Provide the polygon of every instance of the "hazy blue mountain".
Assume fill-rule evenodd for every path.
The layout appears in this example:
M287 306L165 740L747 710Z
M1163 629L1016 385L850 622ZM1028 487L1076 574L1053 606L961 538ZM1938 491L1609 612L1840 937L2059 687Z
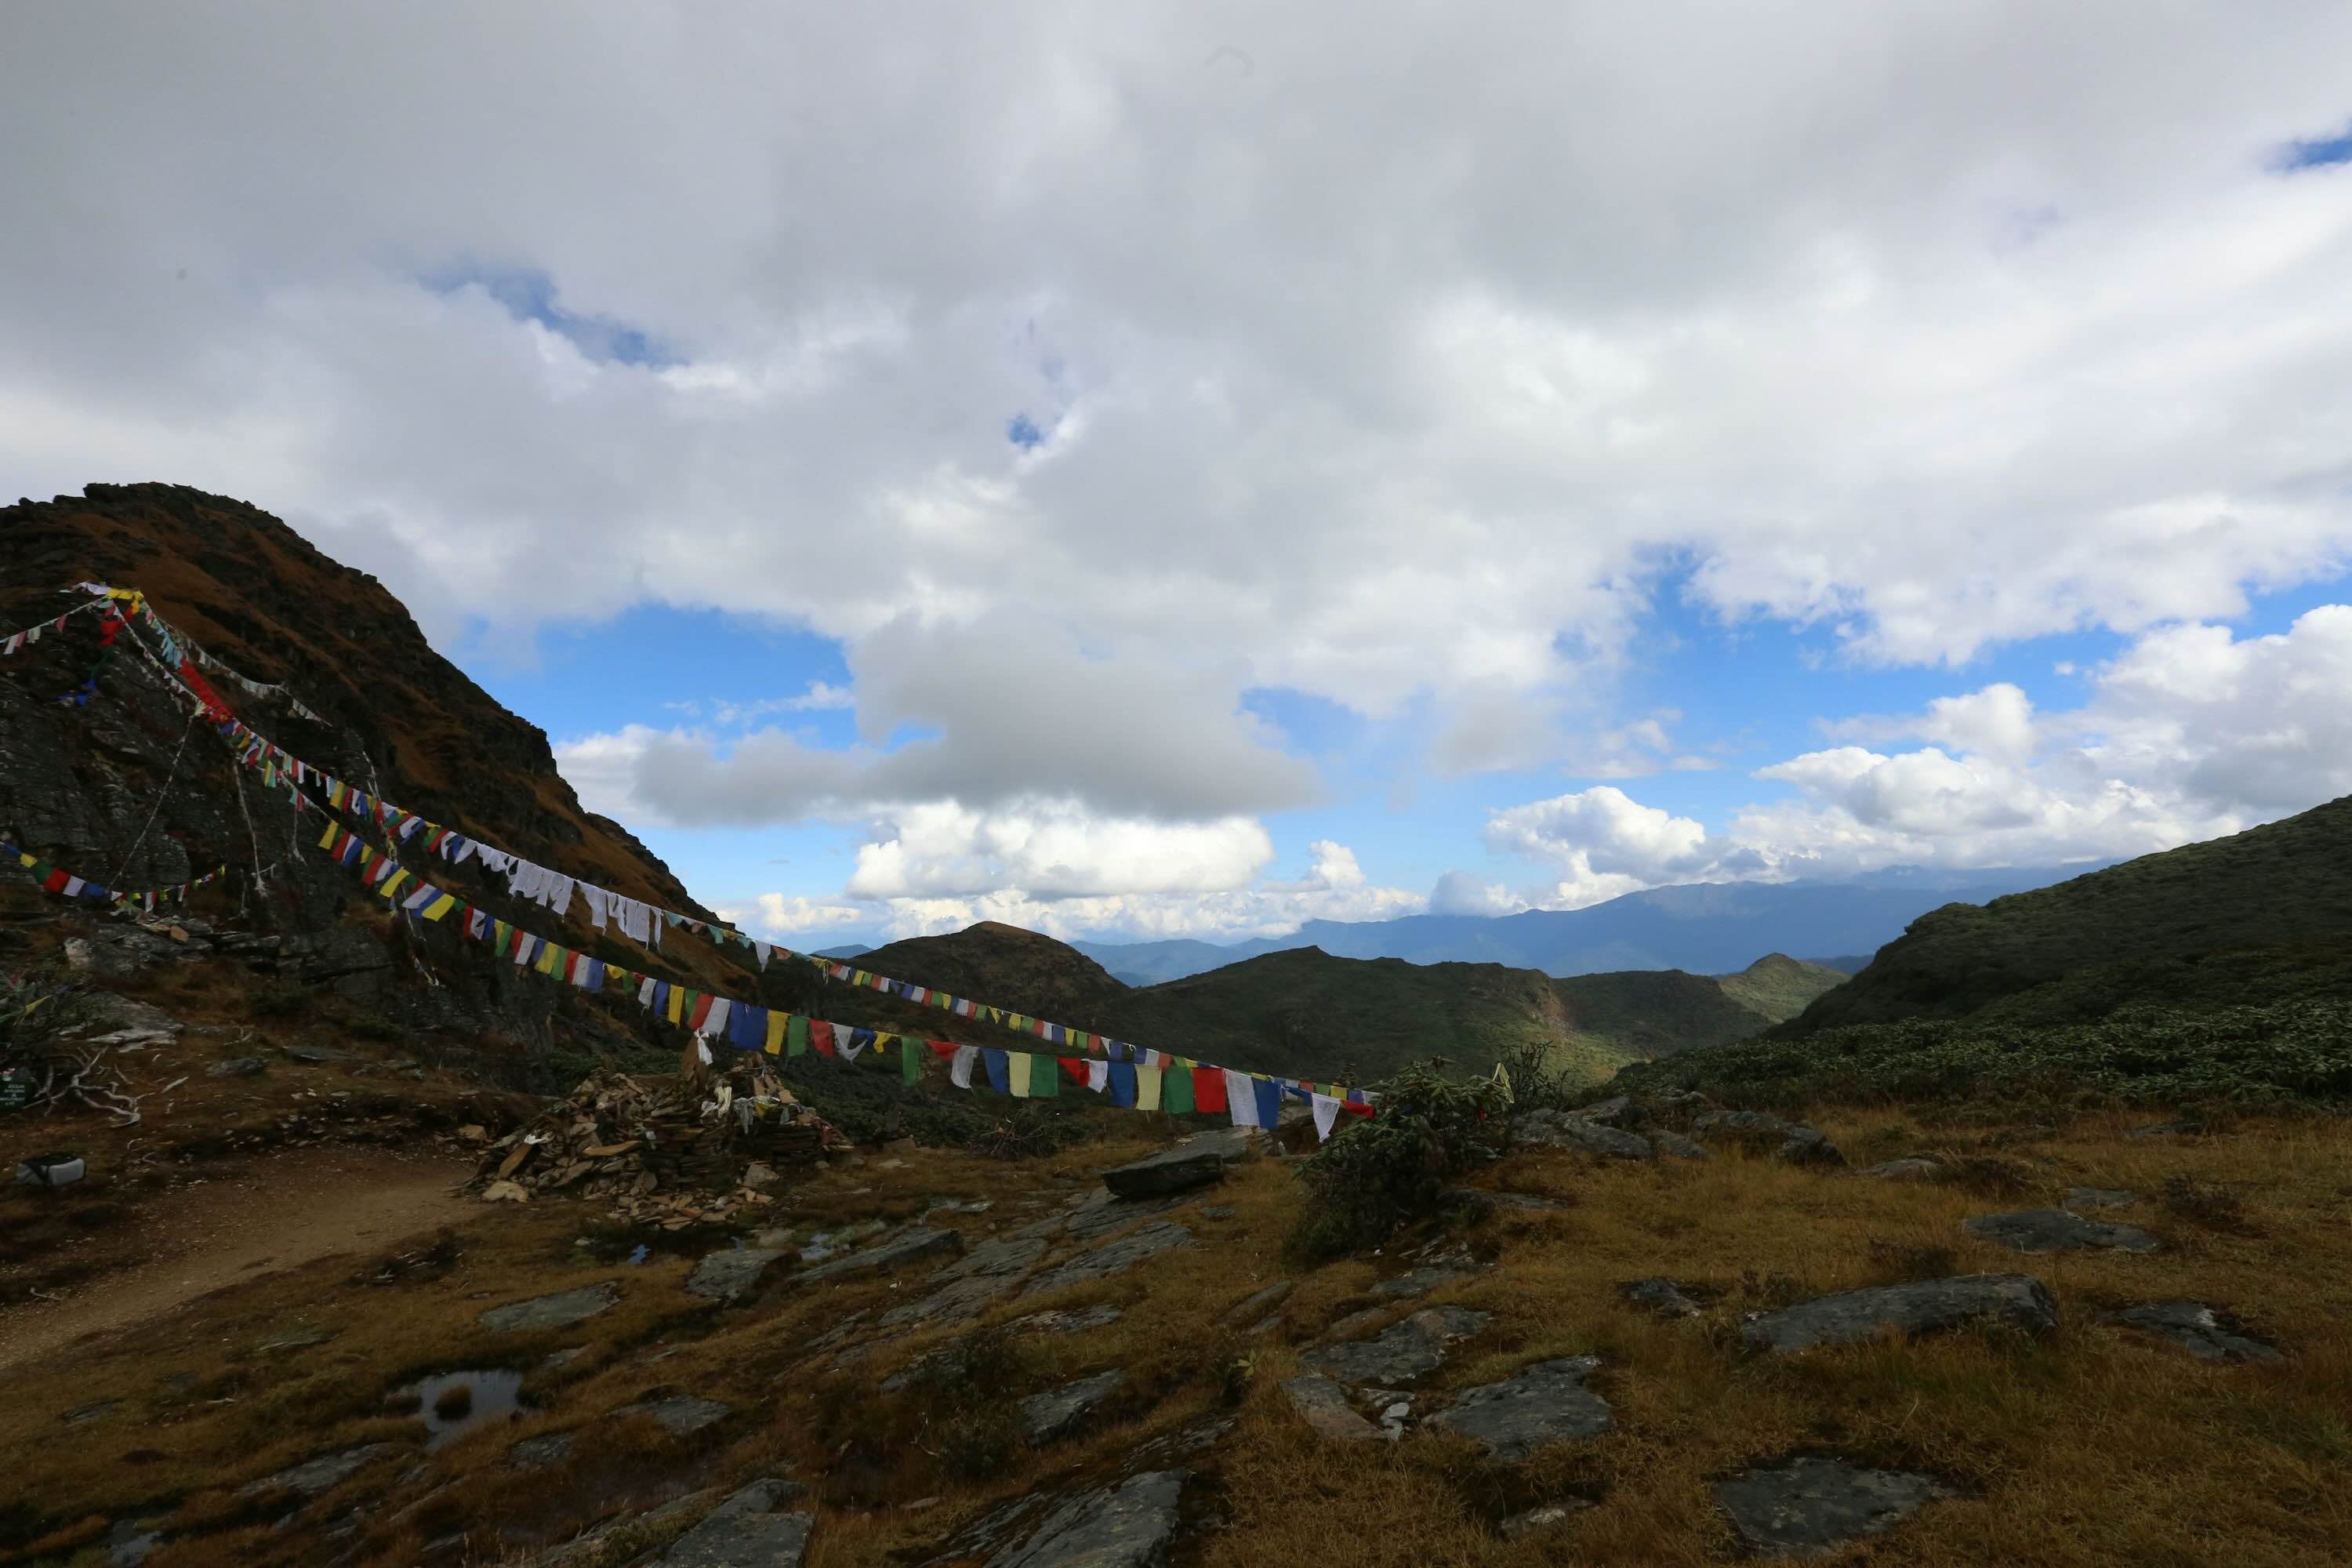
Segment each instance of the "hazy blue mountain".
M813 955L842 962L860 957L875 950L871 944L852 942L817 951Z
M1573 911L1530 911L1503 918L1429 914L1370 922L1309 921L1293 935L1222 945L1186 939L1136 943L1079 942L1072 944L1130 985L1158 984L1269 952L1312 946L1337 957L1397 958L1422 964L1447 962L1496 963L1561 977L1620 971L1680 969L1702 975L1734 973L1766 952L1866 955L1900 935L1915 918L1949 902L1974 903L2066 880L2090 868L2077 866L1935 872L1906 867L1841 882L1745 883L1674 886L1640 892ZM1860 967L1864 958L1852 956L1813 960L1841 969Z

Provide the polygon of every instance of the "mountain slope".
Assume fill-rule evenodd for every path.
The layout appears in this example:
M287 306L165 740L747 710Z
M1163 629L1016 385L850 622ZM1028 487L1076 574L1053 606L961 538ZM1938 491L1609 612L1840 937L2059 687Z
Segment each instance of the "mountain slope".
M1849 978L1847 973L1825 965L1800 961L1777 952L1767 954L1739 973L1717 977L1717 983L1730 999L1776 1024L1798 1016L1814 1000Z
M1188 939L1136 943L1080 942L1078 948L1129 984L1157 984L1273 952L1312 946L1336 957L1400 958L1415 963L1496 963L1559 976L1640 969L1721 973L1745 966L1758 952L1866 953L1901 934L1909 921L1955 898L1983 899L2047 885L2074 874L2075 868L2043 868L1953 872L1900 869L1843 882L1706 884L1654 889L1571 911L1534 910L1500 918L1431 914L1370 922L1308 921L1291 936L1260 939L1223 947Z
M1347 959L1311 949L1285 949L1154 986L1129 987L1070 945L1019 929L986 921L956 933L902 942L862 955L858 967L1203 1060L1308 1079L1371 1081L1414 1059L1436 1055L1482 1072L1523 1048L1539 1048L1566 1070L1598 1079L1622 1063L1748 1037L1793 1010L1787 988L1833 983L1841 977L1773 954L1743 973L1753 1005L1735 997L1727 982L1677 971L1639 971L1558 978L1502 965ZM822 1005L845 1022L939 1035L942 1015L869 990L830 985ZM960 1037L1034 1050L1034 1038L972 1023Z
M1925 914L1852 980L1811 1004L1780 1032L1794 1037L1840 1026L1985 1016L2016 1023L2063 1023L2095 1018L2129 1002L2176 1001L2202 1005L2274 1000L2309 988L2326 992L2341 985L2347 970L2341 954L2352 934L2352 796L2237 835L2141 858L2043 889L1998 899L1984 906L1951 905Z

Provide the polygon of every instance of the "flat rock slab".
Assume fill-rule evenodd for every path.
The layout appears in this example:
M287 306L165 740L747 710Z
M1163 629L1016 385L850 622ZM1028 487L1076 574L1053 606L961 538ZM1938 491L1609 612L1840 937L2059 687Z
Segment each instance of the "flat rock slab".
M173 1044L184 1027L180 1020L151 1005L112 993L96 993L87 998L85 1019L67 1034L94 1047L161 1046Z
M815 1283L875 1272L890 1272L925 1260L962 1256L965 1247L961 1234L952 1230L919 1227L898 1233L865 1249L833 1258L794 1274L795 1284Z
M2116 1321L2166 1338L2200 1359L2218 1362L2276 1363L2284 1359L2277 1348L2250 1334L2234 1320L2204 1304L2191 1301L2151 1303L2115 1313Z
M625 1405L613 1412L614 1417L647 1415L674 1436L686 1436L699 1432L733 1414L730 1405L691 1395L675 1395Z
M1369 1340L1328 1346L1309 1352L1299 1359L1307 1365L1349 1384L1396 1386L1414 1382L1441 1366L1451 1343L1483 1330L1491 1320L1490 1314L1453 1306L1424 1309Z
M265 1071L267 1064L261 1058L244 1057L226 1059L215 1063L206 1069L207 1077L223 1078L257 1076Z
M1908 1157L1888 1161L1866 1170L1864 1174L1891 1180L1924 1180L1933 1177L1940 1168L1938 1162L1922 1157Z
M561 1432L543 1435L518 1441L508 1449L508 1461L518 1468L531 1469L549 1468L561 1463L569 1457L577 1440L577 1433Z
M2130 1226L2086 1220L2063 1209L2040 1209L1971 1217L1963 1221L1964 1228L1972 1235L2023 1253L2034 1254L2095 1248L2109 1248L2141 1254L2157 1251L2162 1244L2156 1237Z
M1760 1554L1820 1557L1849 1541L1883 1531L1932 1500L1950 1495L1948 1489L1928 1476L1909 1472L1858 1468L1835 1459L1802 1457L1744 1472L1715 1485L1715 1497L1748 1548Z
M621 1299L617 1283L607 1281L492 1309L481 1313L478 1321L494 1331L511 1332L558 1328L579 1322L610 1309Z
M1286 1380L1280 1385L1295 1412L1321 1437L1340 1442L1369 1442L1381 1440L1383 1433L1351 1407L1340 1384L1322 1373L1307 1373Z
M1511 1127L1514 1142L1578 1150L1619 1158L1646 1160L1654 1156L1652 1142L1641 1135L1557 1111L1533 1111L1516 1118Z
M1124 1314L1121 1308L1104 1302L1079 1309L1044 1310L1013 1320L1004 1325L1004 1331L1010 1334L1062 1334L1089 1331L1110 1326L1119 1321Z
M1042 1257L1049 1244L1044 1236L1016 1236L992 1239L974 1247L931 1277L932 1292L919 1300L901 1303L877 1319L877 1327L897 1327L919 1321L953 1321L977 1315L987 1304L1013 1289L1021 1277Z
M709 1254L698 1263L684 1287L689 1294L730 1306L754 1297L770 1270L788 1254L782 1249L749 1247Z
M1098 1190L1076 1204L1046 1235L1059 1234L1081 1241L1101 1237L1165 1213L1190 1200L1180 1194L1129 1199L1118 1197L1106 1190Z
M1447 1191L1443 1196L1447 1203L1481 1202L1533 1212L1565 1212L1576 1206L1569 1201L1539 1194L1504 1191L1487 1191L1467 1188L1457 1188Z
M393 1453L393 1445L378 1443L319 1456L240 1488L240 1496L254 1496L289 1491L308 1497L326 1491L378 1458Z
M1629 1302L1665 1318L1688 1318L1699 1316L1703 1310L1701 1304L1687 1295L1672 1281L1660 1276L1623 1283L1618 1289Z
M1123 1371L1113 1370L1025 1398L1022 1404L1022 1423L1024 1439L1033 1447L1042 1447L1077 1433L1126 1383Z
M1698 1138L1711 1142L1732 1142L1753 1147L1772 1147L1774 1159L1789 1163L1838 1165L1845 1163L1841 1151L1815 1128L1758 1111L1711 1110L1700 1113L1692 1123L1692 1131Z
M2067 1189L2063 1205L2067 1210L2078 1213L2090 1209L2125 1207L2136 1201L2137 1194L2126 1190L2075 1186Z
M1222 1178L1224 1163L1222 1153L1214 1148L1179 1146L1102 1173L1103 1185L1118 1197L1131 1199L1170 1195L1212 1184Z
M1591 1504L1583 1499L1540 1505L1505 1519L1498 1526L1498 1531L1506 1541L1513 1541L1566 1521Z
M1069 1498L1055 1507L1034 1533L1008 1553L991 1559L991 1568L1161 1568L1178 1531L1181 1494L1190 1473L1182 1470L1146 1471L1108 1488Z
M333 1047L311 1045L295 1045L280 1047L282 1054L294 1060L312 1064L361 1061L366 1059L358 1054Z
M2038 1333L2055 1328L2054 1300L2041 1281L2030 1276L1979 1274L1860 1289L1832 1295L1759 1316L1741 1326L1741 1339L1752 1351L1785 1353L1823 1345L1859 1342L1891 1328L1909 1335L1943 1331L1988 1318Z
M1377 1282L1371 1288L1371 1295L1391 1300L1412 1300L1425 1296L1439 1287L1471 1276L1474 1270L1460 1267L1432 1264L1417 1268L1404 1274Z
M792 1481L770 1479L756 1481L728 1497L655 1561L664 1568L801 1568L815 1517L808 1512L775 1513L775 1507L799 1495L803 1489Z
M1077 1284L1109 1278L1164 1251L1190 1245L1192 1232L1173 1222L1154 1223L1096 1248L1072 1258L1029 1280L1021 1294L1025 1298Z
M1693 1161L1706 1161L1712 1158L1711 1153L1701 1144L1674 1131L1662 1128L1649 1128L1644 1132L1657 1154Z
M1294 1291L1295 1281L1282 1280L1260 1289L1227 1310L1219 1321L1226 1327L1241 1327L1255 1323L1276 1308Z
M1585 1378L1600 1365L1596 1357L1576 1356L1534 1363L1501 1382L1465 1391L1452 1406L1430 1418L1428 1424L1453 1431L1478 1444L1492 1458L1507 1463L1521 1462L1545 1443L1593 1437L1613 1427L1613 1416L1606 1402L1586 1386Z

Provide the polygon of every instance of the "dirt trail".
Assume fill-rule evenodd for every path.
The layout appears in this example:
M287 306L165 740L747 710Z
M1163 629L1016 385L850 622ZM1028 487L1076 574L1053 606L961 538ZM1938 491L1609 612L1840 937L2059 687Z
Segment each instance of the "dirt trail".
M451 1190L472 1171L471 1162L428 1152L318 1148L262 1159L239 1175L215 1178L142 1200L128 1221L140 1253L138 1260L78 1285L58 1302L37 1301L0 1311L0 1371L43 1357L83 1336L147 1323L219 1289L338 1253L380 1254L405 1237L458 1221L479 1206Z

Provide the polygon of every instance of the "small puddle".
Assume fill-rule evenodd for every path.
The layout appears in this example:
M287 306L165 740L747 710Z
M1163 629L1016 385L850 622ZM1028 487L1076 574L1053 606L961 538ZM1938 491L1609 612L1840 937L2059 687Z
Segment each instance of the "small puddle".
M427 1451L436 1450L468 1432L533 1408L518 1398L524 1373L504 1369L467 1369L427 1377L395 1389L387 1400L404 1402L412 1397L419 1403L417 1413L427 1426Z

